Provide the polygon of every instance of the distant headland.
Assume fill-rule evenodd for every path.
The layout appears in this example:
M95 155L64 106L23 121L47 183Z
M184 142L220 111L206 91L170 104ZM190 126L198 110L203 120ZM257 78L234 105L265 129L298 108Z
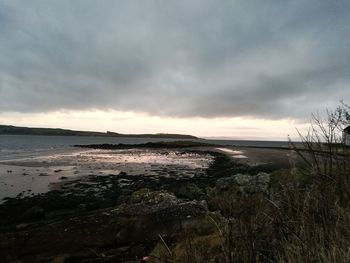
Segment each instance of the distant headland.
M79 131L66 129L56 128L40 128L20 127L9 125L0 125L0 135L34 135L57 136L83 136L106 137L123 137L146 138L164 138L187 139L197 139L199 138L191 135L175 134L160 133L154 134L123 134L109 131L105 132L85 131Z

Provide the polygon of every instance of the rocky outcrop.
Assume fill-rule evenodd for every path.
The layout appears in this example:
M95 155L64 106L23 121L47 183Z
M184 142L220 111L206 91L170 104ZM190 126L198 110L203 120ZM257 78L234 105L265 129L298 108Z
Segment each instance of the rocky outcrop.
M195 184L193 183L188 183L181 186L180 187L176 193L179 197L188 199L192 200L196 199L197 200L203 199L203 198L205 195L204 191Z
M236 174L232 176L218 179L216 183L216 190L221 191L228 190L242 194L249 194L261 192L264 193L268 193L269 190L270 174L261 172L256 175L244 174Z
M147 249L151 249L159 240L159 235L168 237L189 225L192 220L204 217L208 212L206 202L186 201L179 200L172 194L165 191L151 191L147 189L142 189L133 194L131 202L115 207L96 211L56 222L43 223L39 226L27 226L17 232L0 235L0 250L9 257L22 260L26 262L49 261L58 255L64 254L67 260L72 259L80 261L87 258L92 258L103 255L110 255L112 262L119 262L123 257L126 261L131 258L141 258L148 253ZM32 259L35 254L35 260Z
M36 220L40 220L45 218L45 212L43 208L39 206L34 206L30 208L23 213L22 218L24 220L29 220L27 221Z

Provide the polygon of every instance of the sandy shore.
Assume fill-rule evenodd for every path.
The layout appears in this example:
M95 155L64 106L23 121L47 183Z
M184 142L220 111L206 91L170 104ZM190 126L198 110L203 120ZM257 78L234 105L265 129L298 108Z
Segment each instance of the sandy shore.
M202 154L186 152L179 150L155 149L100 150L80 150L72 149L65 152L53 153L49 155L13 160L0 161L0 203L6 198L21 197L30 196L41 193L45 193L51 189L57 189L57 183L64 181L75 180L90 175L99 175L104 176L113 175L117 175L122 172L131 175L139 175L156 177L183 176L192 177L199 174L203 174L205 170L209 165L213 158L208 154ZM229 156L236 161L252 166L271 164L288 167L291 161L294 157L290 150L280 149L223 146L221 147L203 147L195 150L206 151L211 151L223 153Z
M139 175L157 177L182 176L192 177L199 174L203 174L205 170L209 165L212 159L211 155L193 153L162 149L139 149L117 150L84 150L78 151L74 150L62 153L23 159L2 161L0 163L0 201L7 197L23 197L46 192L56 187L57 188L56 184L63 181L75 180L90 175L108 176L109 175L117 175L122 172L131 175Z
M239 147L228 146L224 147L220 147L215 149L226 154L237 160L242 163L249 164L247 165L253 166L267 164L272 164L277 165L284 166L288 167L291 162L295 161L296 158L295 153L288 149L280 148L281 149L275 148L266 148L244 147Z

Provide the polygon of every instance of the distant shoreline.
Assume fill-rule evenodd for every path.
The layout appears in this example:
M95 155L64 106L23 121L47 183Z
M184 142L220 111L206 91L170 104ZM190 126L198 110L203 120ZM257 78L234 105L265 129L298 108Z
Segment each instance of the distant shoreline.
M201 139L193 135L174 134L161 133L153 134L123 134L109 131L105 132L83 131L71 130L67 129L55 128L39 128L21 127L9 125L0 125L0 135L29 135L52 136L64 136L97 137L114 137L118 138L122 137L137 138L158 138L181 139Z

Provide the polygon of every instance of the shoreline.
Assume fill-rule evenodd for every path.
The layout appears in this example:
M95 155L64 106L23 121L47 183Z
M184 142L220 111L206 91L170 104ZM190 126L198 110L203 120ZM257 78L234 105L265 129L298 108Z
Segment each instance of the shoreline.
M197 147L144 149L94 150L84 151L85 155L79 155L81 166L72 166L70 172L76 167L79 172L76 176L63 178L52 184L49 191L34 195L6 199L0 206L1 227L0 232L0 260L13 255L25 262L32 262L32 258L51 261L63 254L72 259L87 260L96 258L96 254L86 250L86 246L109 256L115 260L129 260L146 256L153 250L159 240L159 233L168 238L175 238L178 231L194 226L209 214L216 216L207 202L211 189L218 187L218 182L234 174L248 174L256 176L263 172L273 172L287 165L288 155L283 156L286 160L276 164L280 151L268 149L264 152L260 149L251 150L246 148L209 146ZM237 150L249 158L235 158L228 152L224 152L218 147L233 151ZM116 157L126 170L116 171ZM66 170L60 168L53 176L62 177ZM43 180L50 179L49 175L37 178ZM99 174L105 168L109 173ZM60 247L55 246L56 242L64 244ZM129 169L125 160L131 161ZM149 164L150 158L155 166ZM10 251L22 251L14 254ZM82 173L85 166L87 173ZM44 164L50 167L50 162ZM257 163L258 158L263 158Z
M167 149L133 149L121 150L77 149L73 148L57 154L53 153L50 155L2 161L0 163L0 199L7 197L25 196L28 194L43 193L49 191L52 184L92 175L107 176L111 174L116 175L122 172L132 175L155 176L166 176L170 174L176 175L176 170L179 170L178 176L193 176L197 173L200 173L209 163L211 158L207 155L201 155L173 150Z
M2 195L0 195L0 204L7 197L13 198L17 196L24 196L48 192L52 184L58 183L64 180L70 180L94 174L106 176L112 174L117 175L121 172L136 175L141 174L145 176L155 176L163 170L164 170L159 176L169 173L165 167L160 167L158 171L155 166L160 166L159 162L165 162L163 166L175 164L181 167L181 161L190 165L187 155L177 160L176 153L181 152L196 151L203 152L205 151L222 153L228 156L234 160L246 165L251 166L267 165L288 166L292 155L290 149L271 147L260 147L234 146L222 145L222 146L191 142L183 144L175 141L170 143L150 143L138 145L110 145L106 144L100 145L92 145L76 146L66 149L57 151L51 150L50 154L24 158L18 158L0 161L0 188ZM5 187L7 185L13 188L16 184L20 189L12 194L5 196L12 190ZM36 186L34 190L30 188L31 184L32 185ZM167 158L174 159L167 163ZM169 157L169 153L176 155ZM149 173L153 169L156 173ZM177 174L173 171L170 171L171 174ZM31 182L28 177L33 178ZM110 164L115 161L115 165ZM160 157L164 154L165 158ZM26 183L28 187L24 187Z

